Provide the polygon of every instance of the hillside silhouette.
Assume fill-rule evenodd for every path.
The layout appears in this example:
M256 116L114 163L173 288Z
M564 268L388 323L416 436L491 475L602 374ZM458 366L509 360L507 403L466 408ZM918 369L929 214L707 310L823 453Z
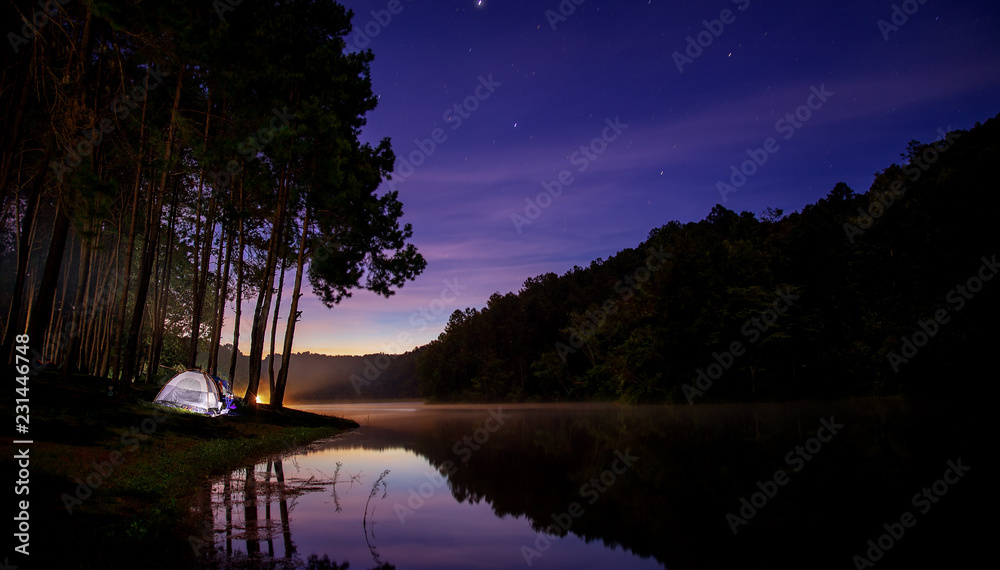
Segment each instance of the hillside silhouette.
M1000 121L994 118L968 131L953 131L928 144L911 141L902 155L903 164L892 164L877 174L868 192L858 193L840 182L823 198L790 215L771 209L759 214L732 211L718 204L703 221L682 224L674 221L651 231L644 243L561 275L550 273L527 279L518 293L494 294L484 308L453 312L444 333L422 351L417 363L421 393L435 400L617 400L633 402L678 402L767 400L901 394L958 395L940 380L959 377L975 383L975 363L996 347L997 285L989 282L998 270L996 166L1000 161Z

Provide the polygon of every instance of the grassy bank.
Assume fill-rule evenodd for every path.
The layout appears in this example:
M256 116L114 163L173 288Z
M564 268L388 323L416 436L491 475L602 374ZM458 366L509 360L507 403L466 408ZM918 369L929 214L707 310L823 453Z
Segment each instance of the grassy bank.
M56 563L69 568L115 568L138 563L159 568L193 567L195 560L189 537L203 535L190 518L192 498L213 477L273 455L291 451L304 444L357 427L356 422L287 409L278 411L262 408L241 409L238 417L212 418L150 404L159 387L140 387L133 398L125 402L108 398L104 379L89 377L73 377L67 382L45 374L32 378L30 385L30 432L24 438L31 438L29 495L13 498L29 500L31 529L30 557L14 553L9 562L27 568ZM3 458L7 473L18 474L18 468L11 460L17 449ZM5 393L2 398L12 411L14 400Z

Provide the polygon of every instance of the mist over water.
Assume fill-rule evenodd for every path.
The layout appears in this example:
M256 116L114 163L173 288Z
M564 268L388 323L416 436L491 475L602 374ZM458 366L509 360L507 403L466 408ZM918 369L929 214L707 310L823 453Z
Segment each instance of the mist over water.
M387 563L399 568L707 568L742 563L754 566L848 568L891 528L903 533L870 553L880 567L899 567L968 552L986 532L970 522L983 482L976 469L984 452L973 443L971 414L899 400L875 400L858 402L676 406L559 405L555 404L431 406L418 402L318 405L303 409L351 418L363 428L211 482L211 507L202 513L212 523L219 563L250 557L305 560L312 553L362 569ZM908 511L916 522L911 527L893 526ZM963 473L946 473L958 461ZM935 481L951 479L946 490Z

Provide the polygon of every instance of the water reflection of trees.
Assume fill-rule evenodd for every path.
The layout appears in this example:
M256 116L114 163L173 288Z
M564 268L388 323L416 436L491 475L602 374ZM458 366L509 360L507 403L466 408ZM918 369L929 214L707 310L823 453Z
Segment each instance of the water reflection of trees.
M565 513L572 502L581 503L584 513L573 520L568 533L612 547L619 546L673 568L768 567L822 568L847 566L869 539L877 539L881 523L897 520L914 493L940 477L946 460L960 457L973 466L989 464L976 416L964 409L919 405L901 399L841 403L602 408L520 409L463 462L454 446L486 424L488 409L424 413L394 424L374 426L357 436L361 449L407 449L424 457L441 471L449 470L448 489L459 502L487 502L497 516L525 517L538 532L553 523L552 514ZM967 547L987 530L976 530L977 497L992 494L975 470L914 529L913 539L901 540L878 566L917 567L942 555L941 543ZM278 477L276 464L270 482L263 463L252 488L264 517L256 523L257 540L274 540L276 555L281 556L285 527L300 483ZM222 506L216 515L217 550L230 561L248 557L241 549L246 527L247 472L241 471L216 483L213 493L230 497L230 513ZM783 468L791 480L734 537L724 517L740 508L739 499L755 493L757 482L767 480ZM786 461L786 454L815 435L821 419L832 416L845 427L796 473ZM610 467L618 450L639 459L591 504L580 495L580 486ZM336 568L333 562L297 560L295 567ZM282 479L286 508L281 511L278 479ZM334 484L330 493L339 505Z
M214 532L214 552L217 563L239 563L240 559L260 560L264 558L261 545L266 543L266 558L275 559L275 540L281 541L282 553L279 558L290 563L296 559L296 548L292 539L289 517L298 496L316 488L318 482L297 480L286 481L282 461L268 461L263 463L233 472L210 483L210 510ZM274 509L279 517L274 519ZM238 545L244 545L242 552ZM263 509L263 519L259 516Z
M672 567L703 567L743 560L797 559L802 567L824 565L815 560L847 562L878 525L908 506L908 491L928 485L927 474L939 471L946 459L970 450L968 444L939 428L957 420L895 400L845 404L750 405L637 408L518 412L463 462L455 447L485 422L486 410L474 415L439 414L419 429L411 448L443 472L454 462L448 485L457 501L488 502L497 516L527 516L536 532L554 523L552 515L566 512L573 501L583 506L583 515L574 519L568 531L589 541L600 540L609 547L619 546ZM739 509L739 499L757 491L756 482L770 479L779 468L787 472L791 481L734 537L724 515ZM814 435L821 420L833 414L846 427L798 472L785 460L788 453ZM611 467L617 450L640 458L592 503L580 494L581 486ZM872 518L869 525L858 525L859 518Z
M235 471L211 482L207 487L208 500L205 515L211 519L207 522L213 533L213 546L205 553L204 562L212 568L295 569L320 570L346 570L349 563L338 564L324 555L321 559L315 554L303 560L298 554L291 532L290 517L296 506L298 497L306 493L324 491L329 487L336 506L335 512L341 512L337 490L337 483L359 483L359 476L353 475L345 479L338 479L341 465L339 461L333 478L285 478L283 460L270 460L263 463ZM386 570L394 567L377 560L377 569ZM280 555L276 555L275 544L277 540L281 546ZM278 519L273 518L273 507L277 507ZM262 550L262 543L266 544L266 554Z

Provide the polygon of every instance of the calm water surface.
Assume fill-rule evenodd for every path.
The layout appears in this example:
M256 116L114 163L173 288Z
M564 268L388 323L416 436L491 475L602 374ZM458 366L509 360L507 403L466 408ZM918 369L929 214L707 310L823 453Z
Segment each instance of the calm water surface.
M351 418L363 425L361 429L237 471L211 482L204 492L201 513L217 567L306 567L312 554L358 569L391 565L397 568L857 568L861 556L883 568L940 562L956 563L987 543L989 527L972 521L982 514L987 470L974 414L894 400L849 403L630 407L603 405L437 406L409 403L302 406L305 410ZM898 538L881 536L908 511L915 522ZM926 487L932 495L914 498Z

